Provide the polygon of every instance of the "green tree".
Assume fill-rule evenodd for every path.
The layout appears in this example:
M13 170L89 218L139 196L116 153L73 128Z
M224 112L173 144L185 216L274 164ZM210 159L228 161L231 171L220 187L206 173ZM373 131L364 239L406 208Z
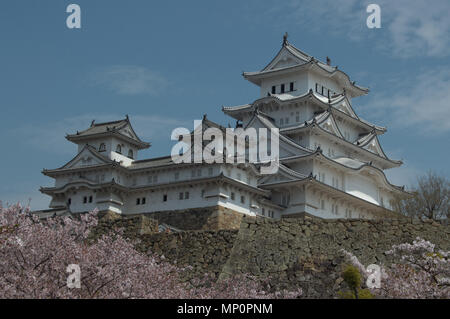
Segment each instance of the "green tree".
M358 295L358 291L361 285L361 275L356 267L351 265L348 265L345 269L342 274L344 281L349 286L350 290L354 293L354 298L359 299Z

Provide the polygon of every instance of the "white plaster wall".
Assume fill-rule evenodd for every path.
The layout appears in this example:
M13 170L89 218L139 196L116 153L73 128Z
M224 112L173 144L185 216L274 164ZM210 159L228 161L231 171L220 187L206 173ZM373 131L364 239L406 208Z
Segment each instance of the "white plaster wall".
M272 92L272 86L276 86L276 94L280 94L280 85L285 83L285 92L292 95L297 96L301 95L308 91L308 85L307 76L304 72L300 74L294 74L283 76L273 77L263 80L261 84L260 94L261 98L267 96L267 94ZM290 87L290 82L294 82L294 92L288 92Z
M343 89L343 87L339 85L336 81L330 78L326 77L324 77L314 72L308 72L308 85L310 90L311 88L314 92L316 83L318 83L333 91L337 93L342 93Z

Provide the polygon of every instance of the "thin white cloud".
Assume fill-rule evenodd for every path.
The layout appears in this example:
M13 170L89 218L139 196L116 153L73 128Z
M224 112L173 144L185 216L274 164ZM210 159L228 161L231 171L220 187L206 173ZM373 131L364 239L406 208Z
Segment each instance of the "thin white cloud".
M369 39L374 42L374 46L381 50L400 57L428 56L441 57L450 55L450 19L447 18L450 11L450 2L446 0L434 0L430 2L421 0L366 0L362 1L356 0L327 0L305 1L293 0L286 6L278 6L267 9L266 15L283 14L290 23L294 22L311 32L319 34L318 40L320 40L320 34L332 34L356 41L364 39ZM381 30L367 28L366 21L369 14L365 11L369 3L377 3L381 8Z
M372 103L364 109L370 109L373 117L377 117L384 120L390 120L395 125L402 127L413 127L415 132L427 134L445 134L450 132L450 103L448 98L450 95L450 67L437 67L424 71L416 76L388 80L392 83L391 92L386 93L374 94Z
M118 94L127 95L139 95L143 94L150 95L157 95L168 85L168 81L161 75L145 67L132 65L115 65L96 70L96 71L91 74L91 81L93 85L104 87Z
M384 0L380 2L386 8L384 11L388 19L386 23L391 35L392 42L392 46L396 55L409 57L421 55L434 56L448 56L450 53L450 19L447 17L450 10L450 2L446 0L423 1L419 0L404 0L390 1Z
M11 136L19 136L32 148L54 154L69 155L74 155L76 152L76 146L65 139L65 134L71 134L86 129L90 126L91 121L95 119L97 123L102 122L113 121L125 118L125 115L115 114L84 114L78 116L62 119L51 125L25 125L17 128L10 132ZM146 141L162 141L166 140L170 144L170 135L173 129L180 127L187 127L189 130L193 125L193 121L156 115L136 115L130 116L130 120L136 132L140 138ZM170 149L166 150L169 154Z

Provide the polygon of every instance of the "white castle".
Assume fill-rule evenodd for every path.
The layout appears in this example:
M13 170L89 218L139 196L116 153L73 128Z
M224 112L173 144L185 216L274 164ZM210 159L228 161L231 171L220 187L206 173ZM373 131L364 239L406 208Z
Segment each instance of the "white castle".
M403 162L387 158L379 142L378 135L385 133L386 129L363 120L355 112L352 106L353 98L367 94L369 90L355 84L346 73L330 65L329 59L324 63L301 51L289 43L285 34L281 49L271 62L259 72L243 72L244 78L260 87L260 98L249 104L222 108L223 112L237 120L243 128L279 128L279 169L275 174L261 175L254 164L200 163L175 164L171 156L138 160L138 150L149 148L150 144L141 140L133 129L129 118L109 123L92 123L88 129L65 136L68 140L78 145L78 154L61 168L42 171L45 175L55 179L54 187L41 188L41 192L52 197L49 213L59 211L78 213L90 211L96 208L121 214L137 214L221 206L242 214L275 218L306 213L323 218L374 218L392 216L392 199L405 195L404 188L392 185L385 176L384 170L400 166ZM204 117L201 126L203 130L213 127L225 129Z

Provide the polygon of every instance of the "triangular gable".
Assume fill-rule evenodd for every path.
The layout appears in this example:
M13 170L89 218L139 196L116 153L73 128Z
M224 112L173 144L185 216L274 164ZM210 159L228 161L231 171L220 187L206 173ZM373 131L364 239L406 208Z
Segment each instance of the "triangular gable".
M280 158L288 157L298 155L306 155L312 152L296 143L282 134L278 134L279 138L279 154ZM278 128L272 123L267 119L260 115L255 114L248 124L247 124L246 128L251 127L255 128L258 132L259 128L268 128L268 144L272 143L271 142L270 137L270 128Z
M111 163L112 161L99 154L90 147L86 146L70 161L60 169L70 169L98 165Z
M119 133L130 138L135 140L140 141L140 140L137 135L134 131L130 123L127 123L125 126L118 130Z
M337 103L333 103L333 107L342 112L356 119L358 119L358 117L352 108L347 98L345 98L338 102Z
M382 149L377 137L378 136L374 136L363 148L371 152L380 156L380 157L387 158L383 150Z
M319 126L323 129L339 137L343 138L343 136L340 131L335 119L333 115L330 112L330 115L324 120L320 122Z
M265 176L261 179L259 180L258 184L261 185L265 185L278 183L294 181L299 179L300 178L291 175L284 170L282 168L280 164L280 168L277 172L277 173Z
M262 71L265 71L274 70L287 67L304 64L307 60L302 58L298 55L293 52L295 51L290 50L285 46L284 45L281 49L273 59Z

